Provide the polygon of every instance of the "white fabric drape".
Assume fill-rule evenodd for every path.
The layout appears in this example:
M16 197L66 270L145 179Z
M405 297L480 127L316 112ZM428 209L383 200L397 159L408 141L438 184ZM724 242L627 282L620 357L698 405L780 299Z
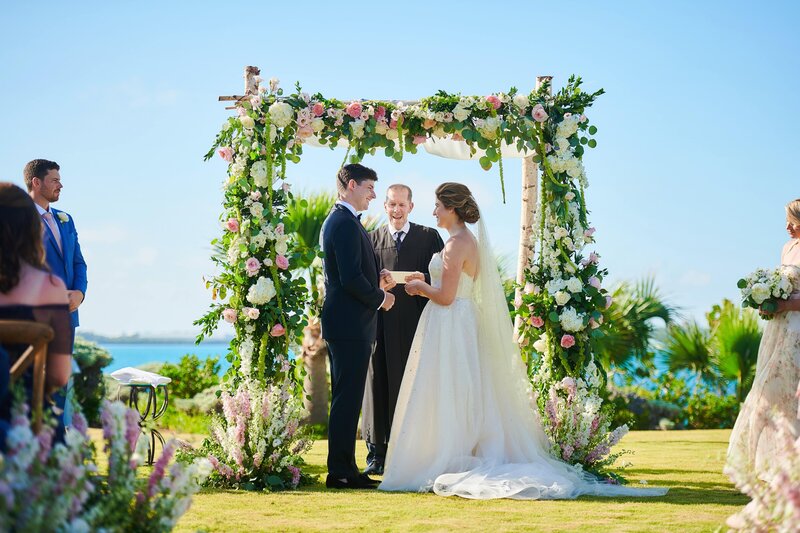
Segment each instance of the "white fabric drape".
M438 138L432 137L427 139L425 143L418 145L423 148L430 154L450 159L466 160L471 159L477 160L485 154L485 151L476 148L476 153L470 156L470 149L466 142L462 140L455 141L450 138ZM525 151L521 151L517 150L516 146L509 145L504 142L501 145L501 154L503 158L521 158L529 156L534 154ZM321 145L316 135L305 140L305 145L316 147L329 147L329 145ZM337 148L347 148L349 145L347 139L340 139L337 144ZM399 144L395 141L395 146L399 149Z

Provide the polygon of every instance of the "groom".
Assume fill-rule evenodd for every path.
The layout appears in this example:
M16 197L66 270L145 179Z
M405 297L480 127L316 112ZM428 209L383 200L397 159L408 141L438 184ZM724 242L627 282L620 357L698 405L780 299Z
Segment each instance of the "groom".
M379 271L377 258L371 242L357 212L367 210L370 201L376 197L374 190L377 175L375 171L359 164L350 164L341 168L337 175L338 201L324 223L322 230L322 248L324 252L325 296L321 317L322 334L327 343L330 359L332 396L329 420L329 433L326 487L331 488L376 488L377 482L359 472L355 459L355 443L359 414L363 398L367 371L377 332L377 314L379 309L390 310L396 297L389 291L394 284L388 272Z

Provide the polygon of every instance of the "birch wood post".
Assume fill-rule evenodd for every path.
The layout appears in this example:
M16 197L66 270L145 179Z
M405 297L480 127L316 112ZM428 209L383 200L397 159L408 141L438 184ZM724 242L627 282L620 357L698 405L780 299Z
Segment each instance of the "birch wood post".
M244 96L249 96L256 95L258 90L258 77L260 74L260 68L253 66L246 66L244 70L245 88Z
M533 160L533 156L522 158L522 180L521 203L520 234L516 282L518 286L515 292L515 307L521 306L522 290L525 284L525 272L533 257L535 232L534 232L533 223L538 205L538 174L537 165ZM514 327L514 341L517 342L522 324L521 317L516 317ZM552 76L536 76L536 91L547 81L552 80Z

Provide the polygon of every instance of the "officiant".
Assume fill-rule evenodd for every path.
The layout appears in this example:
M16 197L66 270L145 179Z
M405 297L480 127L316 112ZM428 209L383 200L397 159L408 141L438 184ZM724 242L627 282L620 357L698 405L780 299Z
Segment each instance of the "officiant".
M396 298L394 307L387 312L379 313L376 349L372 354L368 373L362 413L362 436L367 443L368 453L366 474L382 475L392 421L403 375L418 322L427 301L424 297L407 295L401 283L391 290ZM436 229L409 222L408 218L413 209L412 190L407 185L395 184L388 187L384 205L388 218L388 224L371 232L370 237L379 260L379 268L392 271L422 272L430 284L428 265L433 255L443 249L444 245L441 237Z

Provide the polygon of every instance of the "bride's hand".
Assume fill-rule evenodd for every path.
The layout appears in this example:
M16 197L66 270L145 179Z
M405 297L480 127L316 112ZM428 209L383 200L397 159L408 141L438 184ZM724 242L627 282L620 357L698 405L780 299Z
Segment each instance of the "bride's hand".
M412 281L413 280L425 281L425 279L424 275L420 272L414 272L409 275L405 277L405 282L408 283Z
M405 284L405 289L406 293L412 296L423 295L422 289L425 284L424 282L418 279L413 279Z

